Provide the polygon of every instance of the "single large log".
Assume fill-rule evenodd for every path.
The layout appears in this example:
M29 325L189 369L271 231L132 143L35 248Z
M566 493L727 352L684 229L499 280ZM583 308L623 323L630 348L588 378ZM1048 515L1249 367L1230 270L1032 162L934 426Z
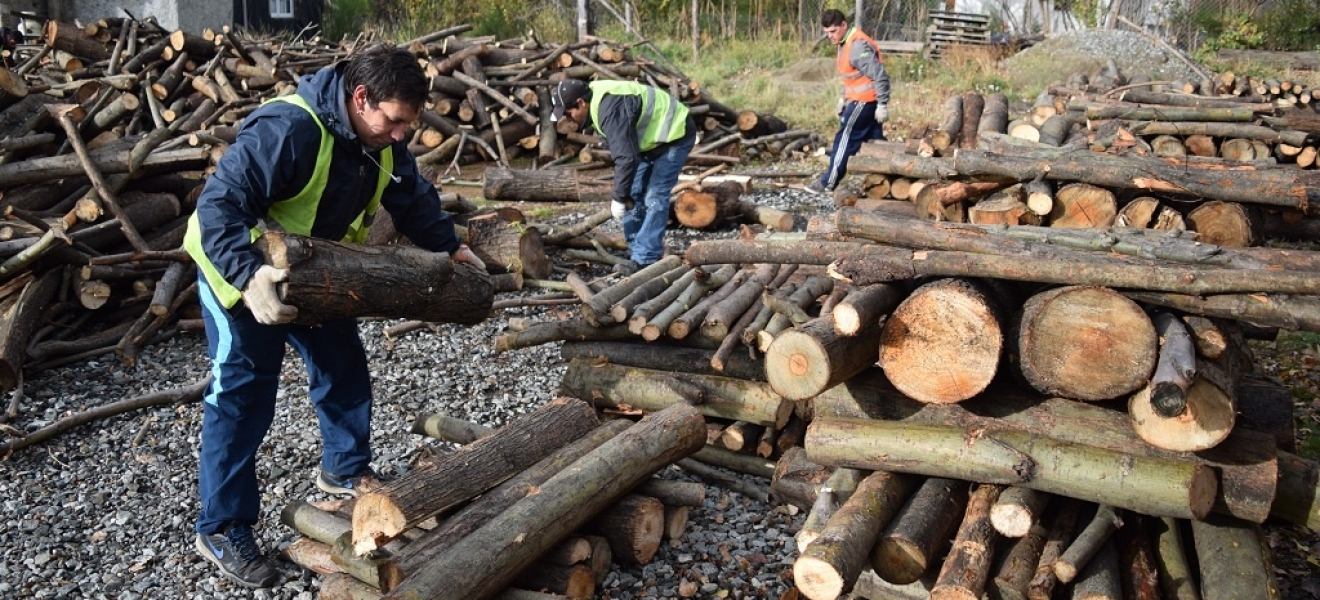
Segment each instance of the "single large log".
M543 551L559 541L655 471L697 450L705 442L705 426L700 415L692 406L678 405L644 418L638 424L606 443L542 485L539 493L522 500L485 526L450 547L423 570L407 580L389 596L398 599L459 600L489 598L506 585L516 573L529 564Z
M1320 296L1294 296L1279 294L1227 294L1204 296L1127 290L1124 295L1143 303L1172 308L1191 314L1229 319L1236 319L1261 326L1320 332Z
M1219 484L1215 472L1205 464L1131 454L1065 442L1024 431L988 430L969 441L960 427L852 419L816 418L809 427L805 445L812 460L829 465L904 472L1001 484L1014 484L1091 501L1110 504L1153 515L1201 518L1212 509Z
M580 181L575 170L568 169L521 170L498 167L490 167L484 172L482 194L485 199L536 202L602 202L610 199L611 188L607 185L589 183Z
M523 227L505 220L496 214L486 214L467 219L467 241L472 250L483 262L489 271L500 273L521 273L526 277L534 279L545 279L550 275L552 266L546 255L539 230Z
M648 564L659 549L663 536L665 521L665 506L657 499L633 493L625 496L613 505L600 512L582 527L583 532L603 536L609 541L612 556L622 564L637 565Z
M1265 441L1270 436L1245 430L1235 431L1218 447L1195 454L1160 450L1145 443L1130 429L1125 413L1090 404L1056 398L1042 399L1013 390L993 389L976 398L959 404L938 405L917 403L892 387L879 369L873 369L813 399L814 418L838 417L891 420L906 423L930 423L970 431L1015 428L1067 442L1123 453L1197 462L1220 473L1222 483L1214 510L1259 523L1272 513L1282 512L1282 489L1293 482L1297 491L1289 494L1292 517L1305 523L1308 514L1320 514L1320 502L1312 502L1320 474L1305 476L1306 468L1294 469L1295 477L1282 467L1284 460L1276 460L1273 444ZM1320 517L1311 517L1320 525Z
M53 269L36 278L26 273L7 281L2 288L8 292L0 301L0 390L6 391L13 390L21 381L22 370L26 359L26 351L33 331L40 322L40 315L44 314L61 286L63 272L59 269Z
M376 491L359 496L353 512L353 541L355 550L360 554L377 548L423 520L436 515L496 485L532 465L565 444L582 436L598 423L593 410L583 402L564 398L553 401L533 412L515 419L498 432L444 456L435 462L414 471L408 478L397 480Z
M1157 413L1152 397L1153 385L1144 387L1129 399L1128 408L1133 428L1142 439L1157 447L1177 451L1197 451L1214 447L1224 440L1233 428L1236 418L1235 382L1233 376L1209 361L1197 361L1196 371L1184 398L1186 411L1172 417L1164 417Z
M767 380L776 393L788 400L806 400L848 379L876 363L881 328L878 322L873 322L857 335L843 336L836 331L833 318L826 316L814 319L778 335L770 346L764 360Z
M921 286L899 305L885 322L879 348L881 368L896 387L912 398L929 403L951 403L968 399L983 391L996 375L1004 347L1005 315L1002 303L986 285L967 279L941 279Z
M835 472L833 468L817 464L807 458L805 448L796 446L784 451L777 462L770 489L778 498L803 510L810 510L827 479Z
M758 240L753 242L734 240L710 240L693 242L685 253L685 261L690 265L727 264L792 264L827 265L841 256L858 251L870 244L863 242L851 242Z
M1054 289L1035 295L1024 305L1014 341L1017 359L1023 375L1032 386L1043 393L1084 400L1101 400L1119 397L1137 390L1148 381L1158 358L1157 337L1151 321L1138 305L1114 291L1105 288L1073 286Z
M993 484L978 484L970 496L962 522L954 539L953 546L944 562L931 594L931 600L977 600L981 598L988 578L997 534L991 525L989 515L990 510L1003 488Z
M941 111L941 123L936 130L930 136L930 144L937 151L942 152L951 146L958 146L958 137L963 128L962 121L964 109L962 96L956 95L947 98Z
M962 117L959 148L972 148L976 147L981 118L985 110L986 100L981 94L974 92L965 92L962 96Z
M1062 228L1101 228L1113 225L1118 209L1114 194L1106 189L1084 183L1073 183L1059 188L1055 194L1053 208L1048 216L1051 227Z
M1271 599L1280 597L1268 542L1259 525L1216 515L1209 519L1193 521L1191 527L1200 570L1200 589L1204 600L1221 600L1250 598Z
M369 316L400 317L426 321L474 324L486 319L493 301L493 287L488 274L464 263L456 263L446 255L403 246L364 246L298 236L281 232L267 232L255 243L269 265L289 270L288 282L281 284L281 299L299 309L296 322L314 324L326 319Z
M878 284L853 289L833 308L832 315L836 329L840 334L848 336L856 335L872 323L877 323L882 316L890 313L902 301L904 292L901 287L887 284Z
M1200 204L1187 214L1186 221L1189 229L1198 233L1197 240L1209 244L1227 247L1247 247L1256 245L1262 237L1260 220L1245 206L1239 203L1213 201Z
M1270 515L1307 527L1313 531L1320 531L1320 464L1312 460L1308 460L1291 453L1281 452L1278 455L1278 492L1270 509Z
M1302 146L1308 138L1308 132L1292 130L1281 130L1269 127L1244 123L1220 122L1163 122L1152 121L1134 125L1130 130L1134 135L1148 136L1159 135L1176 135L1187 136L1198 135L1222 138L1257 140L1269 143L1283 143L1295 146Z
M868 555L878 533L898 511L907 496L916 483L916 479L909 476L885 472L875 472L863 479L854 492L830 518L821 534L802 551L793 568L794 580L799 590L811 600L832 600L850 591L867 562Z
M72 153L57 156L34 158L0 165L0 189L8 189L23 185L72 177L83 177L85 171L78 157ZM206 147L172 149L151 153L141 165L144 172L155 172L166 170L177 172L198 169L206 166L210 158L211 149ZM133 151L118 144L114 144L89 151L91 165L104 176L130 172L130 158Z
M46 21L44 29L46 44L52 48L95 62L109 59L109 53L105 45L89 35L80 27L54 20Z
M919 581L936 560L945 543L961 521L967 504L969 487L967 482L941 478L927 478L892 520L876 542L870 554L870 563L877 575L887 582L902 585Z
M560 357L566 361L577 359L604 360L616 365L635 367L664 371L690 373L713 376L721 376L752 381L766 381L766 371L764 363L743 353L735 353L726 360L722 371L717 371L711 367L712 351L703 349L612 341L568 341L560 347Z
M774 392L768 384L730 378L689 374L680 379L667 372L615 365L597 365L588 360L576 359L571 362L561 381L561 393L582 398L590 398L596 403L620 408L627 407L648 412L657 412L675 404L693 404L706 416L732 420L740 420L773 427L783 427L792 413L793 404Z
M1109 188L1149 190L1221 200L1297 208L1314 214L1320 211L1320 173L1309 171L1221 169L1199 168L1192 165L1171 165L1160 159L1100 154L1088 150L1050 149L1012 155L973 150L960 151L953 160L954 172L965 177L1011 177L1023 182L1041 177L1062 181L1082 181Z

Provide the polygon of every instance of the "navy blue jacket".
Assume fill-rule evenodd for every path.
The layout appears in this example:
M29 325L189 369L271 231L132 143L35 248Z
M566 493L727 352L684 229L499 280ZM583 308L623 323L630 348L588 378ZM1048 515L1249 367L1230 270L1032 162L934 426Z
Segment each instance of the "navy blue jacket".
M242 291L255 271L265 263L250 243L250 231L276 201L294 197L306 186L313 173L320 144L320 131L308 111L287 102L267 103L248 116L198 198L197 211L203 248L224 279ZM345 236L352 221L365 209L378 183L380 151L370 152L360 143L347 117L341 65L325 68L301 80L296 91L315 109L321 122L335 138L329 177L311 233L312 237L339 240ZM380 206L388 211L397 230L419 247L436 252L454 252L459 246L451 216L441 209L437 189L421 175L405 141L392 144L393 174L400 179L385 186Z

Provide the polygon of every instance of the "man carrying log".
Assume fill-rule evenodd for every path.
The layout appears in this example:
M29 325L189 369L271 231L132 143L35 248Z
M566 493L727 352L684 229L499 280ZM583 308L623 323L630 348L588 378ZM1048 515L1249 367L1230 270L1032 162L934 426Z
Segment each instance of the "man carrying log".
M858 152L863 142L870 140L884 140L883 123L887 121L890 84L878 46L872 38L855 27L850 28L843 13L835 9L826 9L821 16L821 24L830 40L837 45L836 68L842 82L841 95L835 109L842 123L835 137L829 159L829 166L821 178L804 187L808 192L821 194L833 191L846 173L849 158Z
M371 385L367 361L354 318L331 319L314 328L293 323L298 308L282 303L279 289L289 272L266 264L252 243L263 227L316 238L362 243L377 209L384 206L398 229L421 248L484 268L479 259L457 239L451 217L441 209L437 189L419 173L405 140L427 97L428 82L412 53L389 46L369 49L301 80L296 93L269 102L250 115L204 187L183 244L199 266L199 290L214 377L204 396L199 471L200 512L195 526L197 551L237 584L253 588L274 586L279 572L265 556L251 529L259 517L260 493L256 471L256 454L272 421L286 341L303 356L309 375L309 395L316 408L324 447L317 487L331 494L354 494L374 477L370 444Z
M606 141L614 162L614 180L611 203L612 214L621 224L630 252L630 260L615 266L615 271L626 276L659 260L664 254L664 233L670 211L670 194L695 142L697 128L688 117L688 108L663 90L630 81L594 81L589 84L575 78L559 82L551 96L553 108L552 117L555 122L566 116L581 126L589 118L593 128Z

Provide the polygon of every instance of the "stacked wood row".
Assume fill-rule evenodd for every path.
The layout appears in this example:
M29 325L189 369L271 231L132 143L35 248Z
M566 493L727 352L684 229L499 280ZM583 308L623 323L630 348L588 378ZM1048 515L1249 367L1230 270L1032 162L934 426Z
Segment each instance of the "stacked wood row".
M594 408L577 399L559 398L494 430L440 415L420 416L413 431L462 444L458 449L426 459L397 479L363 488L354 499L316 506L300 501L285 507L281 520L304 535L285 552L291 560L326 577L321 588L322 598L591 598L614 564L647 564L665 539L680 543L689 508L702 506L706 492L701 484L651 478L653 474L699 449L706 432L701 414L688 405L678 405L634 421L620 418L601 423Z
M1196 232L1198 240L1221 246L1258 246L1265 238L1312 239L1320 228L1311 191L1320 177L1312 171L1320 148L1320 118L1311 110L1281 109L1257 96L1210 96L1154 91L1137 84L1115 87L1128 81L1113 67L1087 77L1074 77L1043 92L1024 115L1009 115L1004 96L969 93L947 99L939 126L906 143L868 142L848 168L864 177L860 191L839 203L892 212L915 211L921 218L991 225L1036 225L1060 228L1131 227L1156 230ZM890 199L911 201L912 209Z

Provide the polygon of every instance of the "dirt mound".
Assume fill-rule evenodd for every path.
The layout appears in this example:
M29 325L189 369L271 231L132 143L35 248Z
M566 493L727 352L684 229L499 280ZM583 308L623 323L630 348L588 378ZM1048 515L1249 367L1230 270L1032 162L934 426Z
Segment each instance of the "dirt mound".
M1052 82L1062 80L1072 73L1092 74L1108 60L1113 59L1125 76L1144 74L1157 81L1195 81L1199 78L1192 69L1171 52L1152 40L1131 32L1088 29L1058 34L1007 59L1004 63L1009 78L1016 86L1033 88L1045 86Z
M836 85L837 77L835 69L834 60L830 58L807 58L799 61L777 72L774 76L774 82L780 90L797 95L812 95L819 94L823 86Z

